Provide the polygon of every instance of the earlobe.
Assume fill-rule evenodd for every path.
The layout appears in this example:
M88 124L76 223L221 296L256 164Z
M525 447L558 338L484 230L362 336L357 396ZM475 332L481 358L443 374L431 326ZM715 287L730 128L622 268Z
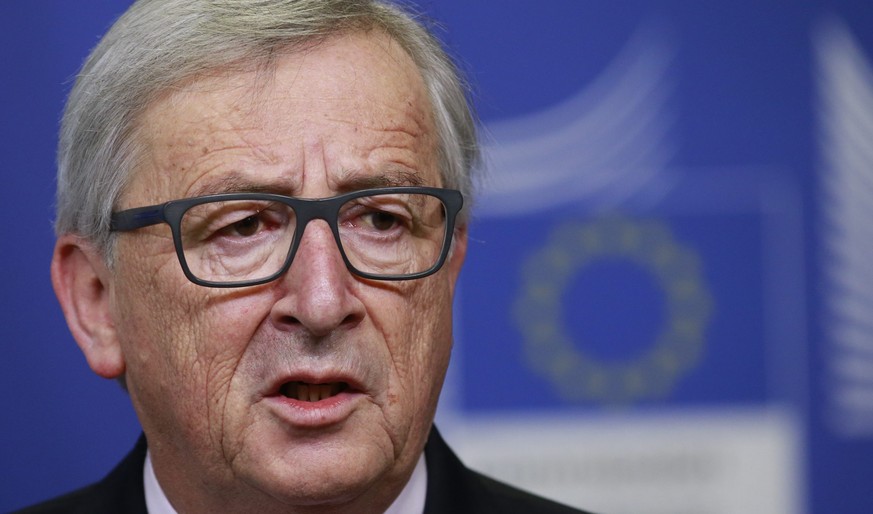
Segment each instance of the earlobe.
M56 243L51 266L52 283L72 334L94 373L106 378L116 378L124 373L125 365L111 310L109 282L111 275L103 258L92 244L79 236L67 234L60 237Z

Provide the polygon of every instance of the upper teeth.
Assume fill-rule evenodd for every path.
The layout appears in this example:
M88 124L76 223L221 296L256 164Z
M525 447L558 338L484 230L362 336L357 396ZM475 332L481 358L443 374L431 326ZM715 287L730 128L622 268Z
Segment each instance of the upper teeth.
M342 388L342 384L338 383L322 384L311 384L300 382L288 382L282 386L280 393L284 396L302 401L311 402L317 402L338 394Z

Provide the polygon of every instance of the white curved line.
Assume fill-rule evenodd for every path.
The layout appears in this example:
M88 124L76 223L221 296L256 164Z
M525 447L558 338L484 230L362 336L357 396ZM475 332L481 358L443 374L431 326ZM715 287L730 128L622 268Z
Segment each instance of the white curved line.
M667 74L672 54L662 33L649 30L640 30L595 82L571 98L549 109L526 116L489 125L485 129L492 141L484 146L484 160L491 176L479 201L479 216L504 216L542 210L575 201L587 202L592 205L614 205L642 192L657 190L658 181L666 180L665 167L673 153L673 145L666 141L672 120L666 113L666 106L671 89Z

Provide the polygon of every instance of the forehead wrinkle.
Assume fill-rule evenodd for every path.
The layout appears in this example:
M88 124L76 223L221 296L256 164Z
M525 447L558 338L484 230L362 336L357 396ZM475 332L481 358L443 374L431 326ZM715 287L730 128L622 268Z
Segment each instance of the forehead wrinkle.
M429 139L432 132L429 128L429 119L424 112L413 107L414 102L409 100L410 109L401 109L385 103L388 108L398 112L400 116L382 116L364 117L360 119L348 119L341 117L326 116L324 121L352 125L357 129L362 129L367 131L385 134L390 137L408 137L415 141Z
M365 162L379 163L374 167L381 168L391 167L397 169L415 170L423 174L428 172L438 161L436 141L427 111L420 108L420 102L408 100L406 109L397 107L393 104L387 104L389 109L399 113L399 116L365 116L358 120L350 120L337 116L327 117L328 122L345 124L353 127L354 132L373 133L372 143L357 149L357 156ZM421 179L411 180L405 179L400 181L404 183L422 183ZM341 143L337 137L331 144Z
M187 134L189 139L200 137L207 141L212 136L230 132L243 134L263 130L257 119L266 109L265 101L259 98L268 85L256 82L259 74L247 73L219 74L201 76L183 88L175 90L154 104L147 112L153 116L162 112L167 113L177 121L173 132ZM185 114L181 119L177 114L181 112ZM187 126L192 126L195 130L187 130Z
M210 188L217 189L214 184L226 181L230 183L237 182L242 182L243 171L250 166L245 166L246 159L236 159L229 162L227 158L217 155L217 153L250 148L250 146L228 146L197 158L190 162L190 168L177 170L179 174L176 182L188 183L181 193L184 196L198 196L206 193ZM216 192L222 192L220 186ZM197 193L202 189L203 193Z
M273 166L280 163L281 159L273 150L269 144L257 144L260 129L251 127L234 127L213 131L204 127L199 133L187 135L185 143L165 142L169 150L156 171L163 174L170 173L169 181L186 183L185 191L188 195L192 189L201 188L198 184L211 174L228 170L232 172L241 171L256 164L263 164Z
M385 129L408 133L414 137L418 137L422 135L431 136L434 130L432 106L420 69L405 49L392 37L383 37L384 45L380 46L385 56L397 70L403 69L407 70L407 81L410 85L414 84L418 87L409 87L403 90L404 96L400 105L387 105L402 114L400 118L413 123L416 130L412 131L402 123L395 123L395 126L387 125Z
M433 119L429 100L422 94L421 87L413 87L412 82L420 82L420 78L412 76L408 82L410 87L398 92L391 98L386 98L384 94L370 95L366 100L356 99L353 106L342 111L332 110L324 117L326 121L352 125L359 129L389 133L404 134L416 139L424 137L430 138L433 133ZM322 99L324 103L339 102L349 102L348 98L341 92L335 99L329 98ZM360 113L370 113L362 117Z

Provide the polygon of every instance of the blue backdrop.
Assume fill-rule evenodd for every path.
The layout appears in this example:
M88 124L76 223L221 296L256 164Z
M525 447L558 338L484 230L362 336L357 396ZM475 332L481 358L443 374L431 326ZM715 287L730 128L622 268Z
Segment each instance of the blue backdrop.
M739 412L747 427L763 425L776 414L783 422L768 445L788 441L786 452L766 463L789 482L789 508L799 513L870 513L869 485L873 472L873 251L873 67L873 6L867 1L600 1L424 1L422 7L445 27L440 34L471 76L484 129L489 170L471 229L472 242L458 297L457 347L441 417L462 448L466 429L486 420L513 426L561 421L581 429L607 419L610 427L649 426L653 419L676 423L719 445L718 425L733 426ZM140 430L125 396L115 384L93 376L68 332L49 281L56 128L71 78L90 49L129 0L45 1L3 3L0 7L0 37L4 70L0 78L0 168L3 172L0 277L2 288L0 378L0 511L4 512L91 482L104 475L132 445ZM641 498L639 506L614 502L584 474L564 488L582 491L580 505L616 512L659 512ZM721 512L712 497L707 512Z

